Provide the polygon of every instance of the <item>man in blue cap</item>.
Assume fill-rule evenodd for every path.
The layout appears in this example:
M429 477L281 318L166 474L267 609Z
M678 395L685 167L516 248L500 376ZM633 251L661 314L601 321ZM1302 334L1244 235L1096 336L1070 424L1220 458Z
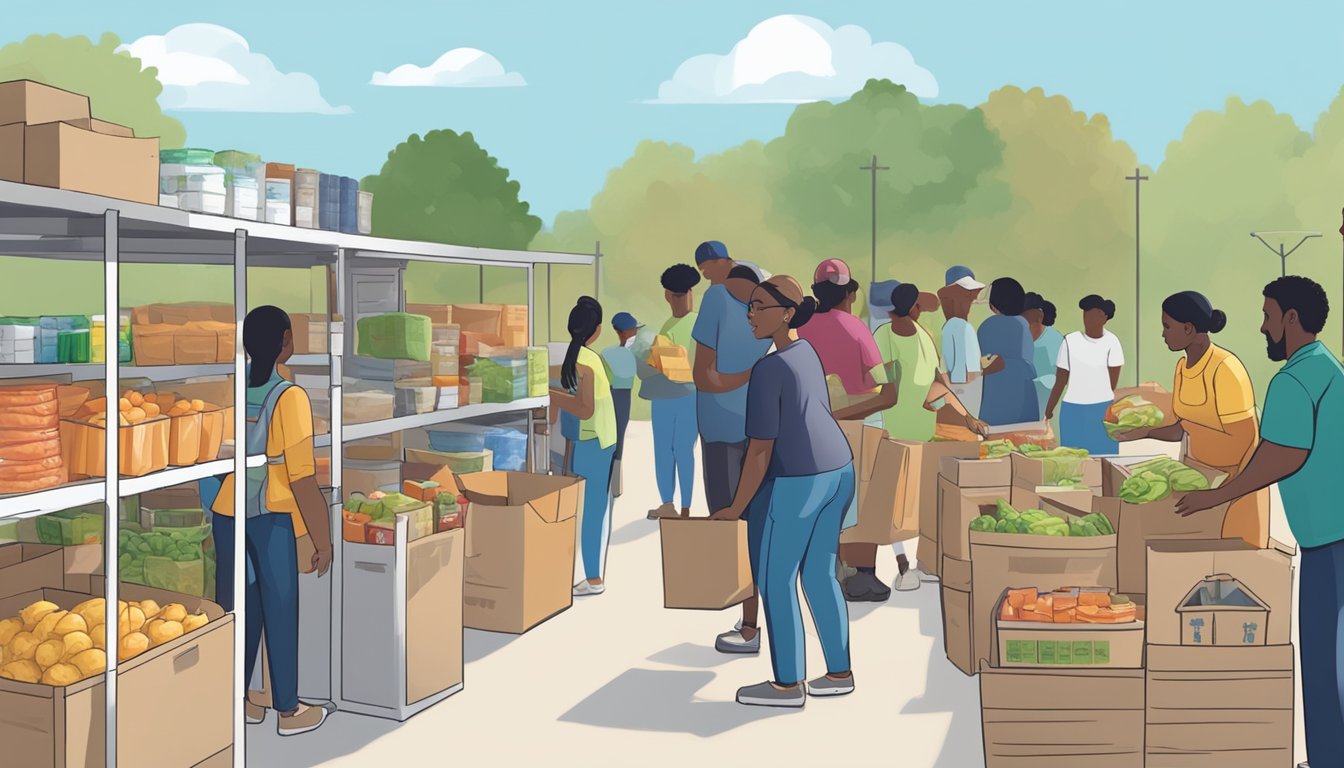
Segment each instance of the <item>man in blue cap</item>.
M983 382L981 375L981 352L977 335L968 318L972 305L986 285L975 279L974 273L970 268L958 265L946 270L945 287L939 291L938 295L946 320L942 330L942 355L953 393L973 416L978 416Z
M625 434L629 422L634 382L636 375L636 358L631 347L642 326L631 313L619 312L612 317L612 325L617 337L617 343L605 349L601 355L607 365L617 422L617 441L612 472L614 498L622 495L621 466Z

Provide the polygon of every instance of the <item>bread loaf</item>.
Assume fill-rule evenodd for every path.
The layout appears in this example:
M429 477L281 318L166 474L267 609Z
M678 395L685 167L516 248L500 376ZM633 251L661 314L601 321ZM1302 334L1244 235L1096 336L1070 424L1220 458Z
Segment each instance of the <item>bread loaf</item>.
M28 462L61 456L61 443L56 433L51 438L25 442L20 442L7 445L0 445L0 462Z

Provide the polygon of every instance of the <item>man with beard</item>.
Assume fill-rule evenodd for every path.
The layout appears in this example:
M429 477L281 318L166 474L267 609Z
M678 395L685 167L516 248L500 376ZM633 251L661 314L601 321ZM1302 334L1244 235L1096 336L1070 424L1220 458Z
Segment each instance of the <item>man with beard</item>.
M1177 505L1177 513L1185 516L1230 502L1278 482L1285 515L1302 551L1299 603L1301 669L1304 719L1309 762L1333 766L1344 753L1344 673L1339 650L1344 640L1344 521L1337 498L1328 491L1344 464L1344 368L1316 337L1325 326L1329 309L1327 296L1320 284L1301 276L1287 276L1270 283L1264 290L1262 333L1266 336L1269 359L1285 363L1272 380L1265 400L1260 444L1244 471L1222 488L1186 494Z

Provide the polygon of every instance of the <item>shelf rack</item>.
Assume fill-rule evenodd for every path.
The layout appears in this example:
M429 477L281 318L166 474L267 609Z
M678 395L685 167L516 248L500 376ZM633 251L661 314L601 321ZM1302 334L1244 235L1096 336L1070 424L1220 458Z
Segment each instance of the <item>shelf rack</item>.
M0 255L103 263L103 316L118 317L120 264L224 265L233 268L236 353L233 363L192 366L123 366L112 353L102 365L0 365L0 380L68 376L73 381L103 380L107 392L118 392L122 379L143 378L156 381L233 376L235 405L245 402L243 322L247 306L247 267L327 267L336 287L336 311L353 324L352 315L346 311L344 286L350 267L360 264L404 264L413 261L526 269L530 338L535 338L535 265L593 265L594 255L489 249L388 239L227 218L0 180ZM233 457L193 466L172 468L140 477L120 477L115 473L38 492L0 497L0 520L24 518L98 502L107 504L103 537L106 605L118 605L117 499L222 474L243 472L250 461L240 450ZM545 397L501 405L476 406L343 427L341 416L342 360L345 350L333 334L330 354L293 357L289 365L330 367L331 433L317 436L316 446L332 448L332 531L339 531L342 444L365 437L512 412L528 412L548 406ZM233 728L232 763L237 768L245 766L246 746L242 702L248 681L242 664L245 620L243 495L235 494L234 515L240 526L231 555L235 565ZM109 656L105 677L105 766L117 766L116 654ZM331 698L339 703L340 585L331 580ZM119 467L119 427L111 422L106 431L106 467ZM105 350L117 349L117 322L105 323ZM246 434L245 408L234 407L234 434ZM107 647L117 646L116 623L109 609ZM353 327L346 329L345 338L353 340ZM339 562L329 572L340 573Z

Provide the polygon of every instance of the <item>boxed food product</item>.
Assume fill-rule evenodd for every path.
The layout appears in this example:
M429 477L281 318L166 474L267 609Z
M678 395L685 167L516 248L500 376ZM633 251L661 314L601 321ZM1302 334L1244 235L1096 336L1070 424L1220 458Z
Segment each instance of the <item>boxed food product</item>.
M479 472L494 472L494 453L490 450L459 452L445 452L430 450L406 449L406 460L412 463L447 466L457 475Z
M1102 485L1102 470L1101 459L1088 456L1087 450L1066 448L1012 453L1009 457L1013 474L1013 483L1028 488L1040 486L1079 487L1100 489Z
M328 320L326 314L298 313L290 313L295 354L325 354L329 351L328 346Z
M994 632L992 664L997 667L1042 667L1061 666L1111 668L1141 668L1143 660L1144 624L1134 603L1126 596L1113 595L1109 588L1074 587L1039 591L1035 587L1006 589L992 617Z
M1207 540L1155 541L1148 546L1148 643L1160 645L1181 645L1191 629L1182 621L1180 608L1186 603L1193 587L1201 586L1210 576L1228 574L1253 595L1265 609L1267 626L1255 636L1255 644L1284 645L1291 642L1293 601L1292 594L1292 564L1296 549L1272 540L1268 549L1256 549L1237 539L1211 539Z
M360 190L358 194L356 231L360 234L366 235L371 234L372 230L373 193Z
M988 504L993 504L999 499L1011 496L1011 487L977 487L969 488L959 487L945 476L939 478L939 517L938 549L945 557L960 560L970 560L969 526L972 521L981 515L981 506Z
M395 383L394 392L394 416L406 416L433 412L437 408L439 399L439 389L433 385L430 378L424 379L404 379Z
M452 306L452 323L460 328L463 334L470 333L494 337L502 337L505 326L504 321L504 305L492 304L458 304Z
M970 561L945 557L940 569L941 579L941 605L942 609L945 653L949 661L966 675L973 675L976 671L974 652L973 617L971 607L972 569Z
M664 607L670 609L720 610L739 604L753 595L753 583L748 553L746 521L718 521L705 518L668 518L660 521L660 534L663 581Z
M24 183L58 188L156 205L159 197L158 138L128 138L97 133L59 122L27 126L24 145Z
M295 170L292 203L292 215L294 226L313 229L317 229L319 224L320 184L320 173L314 170L299 168Z
M481 472L457 477L472 510L467 516L467 565L464 590L465 624L470 628L520 634L571 606L576 520L583 492L583 479L507 472Z
M453 307L449 305L407 303L406 308L408 313L429 317L434 328L453 325Z
M528 371L528 397L533 398L546 397L548 393L549 379L549 355L546 347L529 347L527 351Z
M343 464L342 490L346 493L361 493L368 494L378 491L395 491L400 485L400 465L395 462L348 461Z
M403 443L401 432L394 432L390 434L369 438L355 442L347 443L344 449L344 455L347 460L388 462L402 460Z
M1225 766L1278 768L1293 765L1294 737L1294 648L1290 644L1230 648L1149 645L1147 649L1145 740L1148 768L1221 768Z
M87 96L29 80L11 80L0 84L0 125L19 124L33 125L57 122L70 122L90 119L90 103Z
M342 393L342 415L346 424L359 424L389 419L393 418L395 411L395 397L392 393L380 392L357 392L352 391Z
M135 324L131 330L135 363L140 366L155 366L174 365L176 361L174 340L176 327L168 325Z
M357 355L385 359L405 359L426 362L430 361L431 333L431 322L427 316L396 312L360 318L357 322Z
M997 669L984 662L979 670L985 768L1078 768L1082 766L1105 766L1109 768L1144 768L1144 722L1145 700L1144 671L1140 669Z

